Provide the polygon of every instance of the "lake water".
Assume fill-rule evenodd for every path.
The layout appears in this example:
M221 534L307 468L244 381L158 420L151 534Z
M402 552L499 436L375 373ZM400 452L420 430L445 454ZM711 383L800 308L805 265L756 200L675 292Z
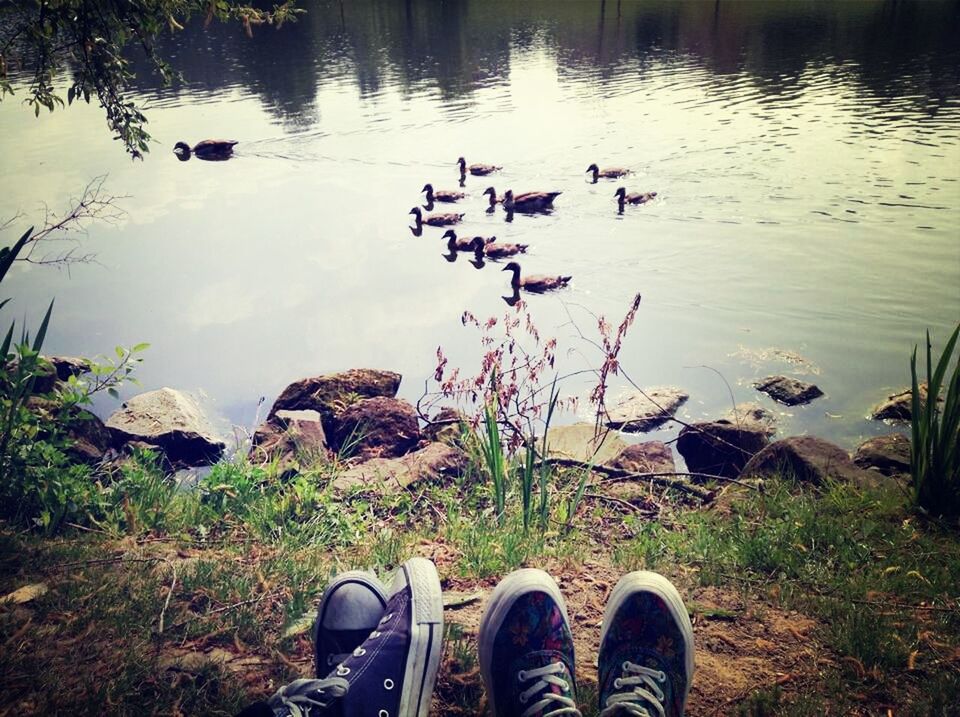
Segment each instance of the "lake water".
M890 429L865 419L871 405L908 382L908 355L928 327L939 346L960 316L960 26L957 3L856 2L361 2L310 2L300 23L246 37L238 27L200 28L197 22L163 47L185 82L163 89L142 65L136 97L146 104L155 143L145 162L131 162L111 138L96 106L78 106L35 119L16 96L0 103L1 218L23 211L17 229L42 220L42 202L58 209L101 174L128 214L118 225L91 225L79 248L98 259L66 271L22 265L3 287L18 315L36 323L51 296L58 298L47 347L53 353L98 355L119 344L152 343L139 374L144 389L167 385L204 393L217 411L238 425L252 426L261 395L269 402L294 379L349 367L388 367L404 374L401 395L416 401L443 345L452 363L473 368L481 352L476 333L460 325L461 314L504 315L509 276L495 264L478 271L465 259L445 261L440 228L412 237L407 221L424 183L457 188L456 157L504 166L493 178L467 178L464 232L531 244L524 271L574 275L570 290L527 299L540 333L559 337L562 372L600 363L569 324L568 311L587 335L596 327L590 311L618 324L635 292L644 298L620 361L641 386L676 385L691 393L686 417L716 416L730 406L725 378L737 398L777 406L749 385L757 378L783 371L818 382L827 397L783 412L782 431L816 433L851 447L862 436ZM501 211L488 216L481 192L491 182L499 190L563 190L553 214L505 221ZM618 214L613 194L619 182L588 183L584 169L592 163L631 167L628 191L658 191L656 202ZM237 156L229 162L176 161L172 144L209 137L238 139ZM583 395L587 385L570 380L566 391ZM778 351L800 355L804 364L782 361Z

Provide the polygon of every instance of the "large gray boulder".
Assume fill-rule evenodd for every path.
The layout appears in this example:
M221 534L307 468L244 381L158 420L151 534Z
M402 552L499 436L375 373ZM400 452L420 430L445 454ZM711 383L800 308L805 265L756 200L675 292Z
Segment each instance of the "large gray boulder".
M387 493L396 492L418 481L460 475L467 468L469 461L467 454L460 448L437 442L432 442L419 450L397 458L374 458L353 467L340 474L333 483L333 487L338 490L345 490L360 486L379 490Z
M264 465L276 461L279 474L283 477L298 473L304 468L329 457L329 450L319 413L311 410L288 411L280 410L259 427L252 437L249 459L255 465Z
M682 428L677 441L677 450L683 457L690 471L732 477L736 477L752 456L763 448L768 442L770 433L765 426L745 424L737 425L722 419L714 422L703 422L691 424Z
M352 404L338 415L335 424L332 446L337 451L347 449L350 457L365 459L376 457L398 457L412 450L421 439L417 416L413 406L404 400L384 397L376 397L360 400Z
M434 415L422 431L423 438L432 442L436 441L453 445L458 444L461 440L463 427L468 425L468 419L464 414L454 408L444 407Z
M823 395L822 390L814 384L801 381L787 376L778 375L768 377L754 382L754 387L758 390L767 394L772 398L780 403L790 406L805 404Z
M370 369L351 369L351 370L302 379L287 386L275 401L268 415L268 419L281 410L313 410L319 412L325 433L331 437L335 432L335 422L337 415L357 399L377 397L395 397L402 378L400 374L390 371Z
M759 404L751 402L737 404L721 418L732 425L762 429L771 436L776 433L777 418L775 414Z
M857 450L853 460L855 464L864 469L873 469L884 475L890 476L899 474L910 473L911 469L910 455L911 451L910 439L903 435L897 433L888 435L878 436L865 441Z
M877 473L864 470L853 463L846 451L828 441L812 436L797 436L779 440L767 446L752 458L740 474L744 477L773 477L782 476L791 477L797 481L820 486L829 478L853 483L860 486L877 485Z
M652 430L669 420L689 397L687 393L674 388L654 388L642 392L633 392L623 395L607 412L607 425L625 432L643 432Z
M221 457L225 444L218 439L209 421L195 401L185 393L169 388L162 388L132 397L108 418L106 425L112 432L117 442L140 441L161 449L172 464L177 467L204 465L214 463Z

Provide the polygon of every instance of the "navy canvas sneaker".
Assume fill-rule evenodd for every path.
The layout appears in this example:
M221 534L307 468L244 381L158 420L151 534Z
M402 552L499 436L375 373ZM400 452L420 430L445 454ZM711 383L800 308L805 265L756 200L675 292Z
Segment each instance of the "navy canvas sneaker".
M679 717L683 715L694 671L694 653L693 632L687 611L677 590L665 577L653 572L637 571L625 575L612 591L606 607L601 632L599 659L599 692L601 717L612 717L616 715L644 717Z
M582 714L576 709L574 647L564 600L555 581L543 570L523 569L512 573L502 580L492 594L481 621L478 642L481 673L492 712L497 717L556 717Z
M348 571L337 576L328 585L319 604L314 636L316 675L322 679L364 642L379 623L386 609L387 598L385 588L381 582L372 572L360 571Z
M374 630L324 679L298 680L281 689L266 702L257 703L241 713L242 717L427 717L442 654L443 612L441 589L436 569L432 562L423 558L412 558L399 568L389 593L385 611Z

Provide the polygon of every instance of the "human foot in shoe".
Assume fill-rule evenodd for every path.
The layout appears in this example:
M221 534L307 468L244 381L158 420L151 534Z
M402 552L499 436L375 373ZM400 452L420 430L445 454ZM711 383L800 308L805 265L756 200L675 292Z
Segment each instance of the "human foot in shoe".
M370 635L324 679L296 681L279 690L267 703L257 703L241 714L245 717L299 717L325 715L340 717L427 717L442 651L443 613L441 590L435 566L425 558L412 558L399 568L390 590L385 612Z
M675 587L665 578L657 573L638 571L625 575L618 583L608 599L602 626L599 659L599 689L601 717L634 715L652 717L682 717L694 670L694 650L692 626L681 598Z
M576 707L574 647L564 600L554 580L544 571L533 569L524 569L513 572L501 581L494 591L482 617L478 640L481 673L492 712L497 717L546 717L580 715Z
M315 630L315 660L317 677L325 677L367 639L370 634L378 625L384 614L387 602L386 589L371 571L348 571L335 577L327 587L319 604Z

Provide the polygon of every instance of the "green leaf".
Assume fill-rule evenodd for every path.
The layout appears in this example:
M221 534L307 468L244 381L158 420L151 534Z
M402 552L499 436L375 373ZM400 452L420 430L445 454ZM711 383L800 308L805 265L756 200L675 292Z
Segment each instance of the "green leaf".
M42 321L36 337L33 344L33 351L39 351L42 346L48 326L55 300L51 300L50 304Z
M150 344L145 342L136 344L131 350L131 353L137 353L145 350L150 347ZM0 305L0 308L2 308L2 305Z

